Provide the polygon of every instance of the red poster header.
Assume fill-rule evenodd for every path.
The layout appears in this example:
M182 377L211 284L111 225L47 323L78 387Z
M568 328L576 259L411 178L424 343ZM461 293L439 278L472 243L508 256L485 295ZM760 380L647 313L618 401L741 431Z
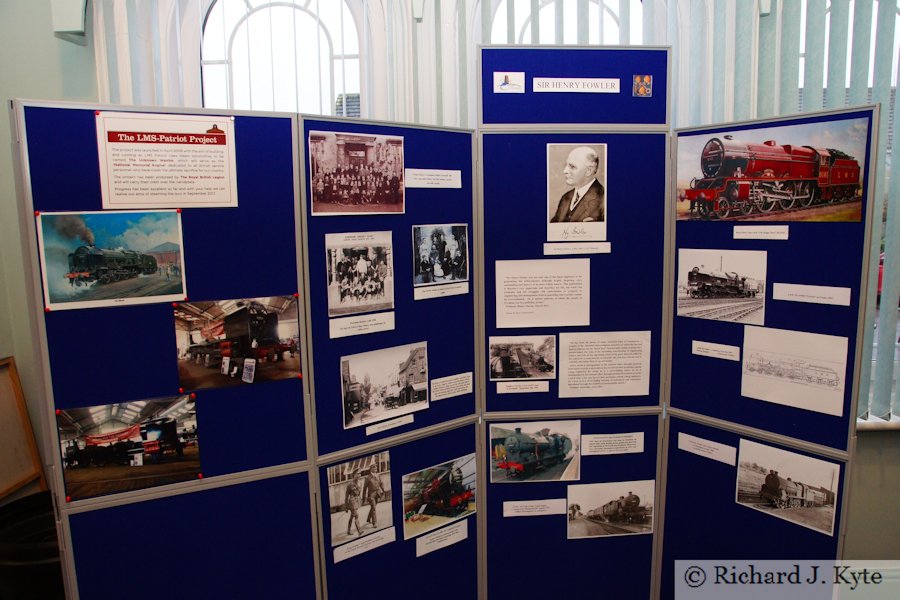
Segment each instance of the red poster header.
M111 432L106 434L94 435L85 435L85 444L88 446L93 446L121 441L126 441L133 438L140 437L140 425L136 424L124 429Z
M109 143L133 143L166 144L211 145L227 145L226 133L201 133L197 134L154 132L138 132L110 131L106 134Z

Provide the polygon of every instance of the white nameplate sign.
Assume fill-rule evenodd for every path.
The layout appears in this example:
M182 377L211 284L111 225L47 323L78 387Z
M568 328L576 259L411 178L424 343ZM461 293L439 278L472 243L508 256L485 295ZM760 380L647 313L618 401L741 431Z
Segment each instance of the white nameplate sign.
M430 388L431 392L431 400L436 401L467 394L472 393L473 389L473 372L466 372L461 374L432 379Z
M566 498L560 498L556 499L535 500L527 501L507 501L503 502L503 517L523 517L553 515L561 515L566 514L567 508L567 502Z
M401 417L366 427L366 435L368 436L408 424L414 423L414 419L412 413Z
M682 450L734 466L736 463L736 453L737 451L735 447L708 440L683 433L678 433L678 448Z
M789 240L789 226L785 225L763 226L757 225L755 226L734 226L733 231L733 239L775 240Z
M404 187L409 188L462 188L461 170L425 169L406 168L405 171L405 176Z
M391 330L395 329L395 313L391 311L382 313L353 316L333 319L329 320L329 335L331 339Z
M611 242L598 242L594 243L588 242L563 242L561 243L544 243L544 255L565 255L588 254L605 254L611 252Z
M773 299L777 300L812 303L845 306L849 306L851 299L851 288L839 287L780 283L773 283Z
M589 93L620 93L620 80L617 78L561 78L535 77L533 80L532 92L566 92Z
M390 528L385 529L335 548L333 554L334 562L337 563L347 559L392 542L396 541L396 530L394 526Z
M609 455L633 453L642 453L644 450L644 432L633 432L631 433L607 434L586 434L581 436L581 441L582 455Z
M740 361L740 348L736 346L726 345L696 340L692 340L692 353L695 355L734 361Z
M467 526L469 520L463 520L459 522L424 535L416 539L416 554L417 558L429 553L449 546L467 539L468 535Z
M511 381L507 382L497 382L497 394L512 393L522 393L549 392L549 381Z

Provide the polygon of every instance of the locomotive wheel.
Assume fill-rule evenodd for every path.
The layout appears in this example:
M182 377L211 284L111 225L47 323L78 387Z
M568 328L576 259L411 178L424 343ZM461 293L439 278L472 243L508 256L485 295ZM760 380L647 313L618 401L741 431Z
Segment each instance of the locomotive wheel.
M743 215L748 215L752 213L755 206L751 201L747 200L739 203L739 207L740 211Z
M767 199L766 197L763 197L758 205L760 212L767 213L772 211L778 205L776 201Z
M788 210L794 208L797 202L796 197L796 190L794 186L789 183L784 188L784 190L791 194L789 198L779 198L778 203L782 210Z
M710 218L710 208L709 203L704 201L700 201L697 207L698 213L702 219L706 220Z
M818 200L818 194L816 190L812 188L809 192L807 197L800 200L801 206L805 208L810 206Z
M717 217L723 219L728 218L731 214L732 210L732 206L730 201L723 197L718 198L718 208L715 212Z

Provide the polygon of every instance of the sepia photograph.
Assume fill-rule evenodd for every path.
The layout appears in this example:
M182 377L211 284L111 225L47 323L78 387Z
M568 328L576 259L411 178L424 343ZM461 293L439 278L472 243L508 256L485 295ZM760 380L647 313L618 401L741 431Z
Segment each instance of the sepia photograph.
M413 236L413 259L414 287L439 285L443 284L468 281L469 277L468 266L468 226L464 224L447 224L445 225L416 225L412 226Z
M345 316L394 309L394 283L392 241L392 231L375 232L333 233L325 236L326 251L327 291L329 317Z
M173 303L174 320L180 387L191 390L234 386L249 383L295 378L300 374L300 360L299 317L297 300L293 295L200 302Z
M677 287L677 316L726 321L754 325L764 325L765 310L767 253L763 251L751 251L704 249L679 249Z
M349 429L390 419L429 408L427 356L427 342L415 343L341 357L341 385L343 400L344 429Z
M643 534L651 533L653 528L653 516L655 481L651 480L633 481L571 485L567 486L567 539Z
M556 379L556 335L533 335L531 336L501 336L489 338L489 364L491 381L500 381L514 379Z
M329 510L331 525L331 546L335 547L383 529L393 526L391 477L389 451L386 451L359 458L327 468Z
M308 143L309 151L309 174L313 216L327 215L368 214L393 214L404 213L405 208L404 175L404 141L402 136L340 132L310 131Z
M405 540L415 537L476 513L476 468L477 462L475 452L447 462L405 475L402 480L403 506L404 521L403 526Z
M739 463L736 487L736 503L829 535L833 535L837 491L840 478L840 465L747 440L741 439L739 445Z
M605 241L607 237L607 168L607 144L547 144L547 173L548 241L572 242L585 241Z
M196 405L189 395L165 399L129 402L59 410L56 414L66 495L76 500L143 489L197 479L201 472Z
M45 302L46 308L54 310L152 303L185 299L186 293L182 248L181 214L173 210L164 211L126 211L41 213L36 218Z
M580 479L580 420L544 421L509 423L495 423L490 425L491 483L501 483L561 481L576 481Z
M832 121L765 127L749 127L711 134L686 132L677 135L677 193L676 212L678 220L859 222L862 214L863 178L869 142L868 119L837 116Z

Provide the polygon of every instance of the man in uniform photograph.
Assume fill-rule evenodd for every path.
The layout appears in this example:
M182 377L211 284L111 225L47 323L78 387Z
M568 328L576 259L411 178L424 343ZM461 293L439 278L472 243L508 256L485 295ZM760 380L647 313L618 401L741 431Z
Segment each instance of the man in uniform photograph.
M562 196L558 204L555 215L551 218L551 223L579 222L598 222L604 220L604 188L597 178L599 166L599 157L593 149L587 146L580 146L572 150L568 155L563 172L566 185L573 187Z

